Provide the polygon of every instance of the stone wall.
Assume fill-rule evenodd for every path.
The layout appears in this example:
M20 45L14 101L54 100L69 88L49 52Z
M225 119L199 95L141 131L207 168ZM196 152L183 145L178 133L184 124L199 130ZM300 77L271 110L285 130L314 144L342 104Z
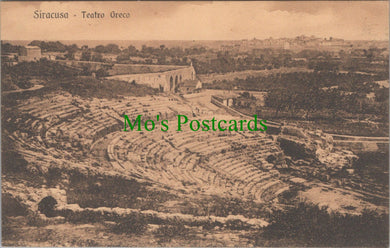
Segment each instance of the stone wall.
M334 140L334 145L337 147L344 149L350 150L356 153L363 152L388 152L389 148L389 138L387 137L361 137L357 136L339 135L332 135Z
M196 77L196 73L193 66L186 67L162 72L154 73L132 74L119 75L111 76L107 77L107 79L115 79L130 82L128 83L134 82L138 84L146 84L154 88L160 89L160 91L166 91L175 92L179 84L185 80L194 80Z

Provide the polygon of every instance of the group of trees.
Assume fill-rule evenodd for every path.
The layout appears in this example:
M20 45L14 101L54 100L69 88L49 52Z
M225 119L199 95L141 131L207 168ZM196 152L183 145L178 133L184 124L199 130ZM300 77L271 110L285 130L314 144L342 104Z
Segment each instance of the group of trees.
M101 53L105 53L118 54L122 51L121 50L118 45L114 44L109 44L105 46L103 45L99 45L92 49L94 52Z
M105 62L105 59L104 59L102 54L100 53L93 53L89 50L82 52L80 60L83 61L88 61L101 62Z
M268 92L265 102L266 106L276 109L276 116L280 110L290 112L293 117L299 110L304 110L306 119L312 113L323 110L330 111L335 114L339 111L345 111L354 114L373 114L382 116L388 112L388 103L389 95L387 90L382 89L367 76L352 74L324 73L306 73L307 77L305 81L303 78L289 81L282 87L271 87ZM367 98L367 94L374 91L375 95L374 101Z
M354 92L347 94L339 90L335 89L324 91L318 88L310 87L312 88L296 88L289 91L282 89L277 89L269 91L266 98L266 106L275 109L275 116L277 117L279 112L282 111L289 112L293 116L297 116L297 113L301 110L305 111L305 115L302 117L309 118L313 112L323 111L332 112L334 118L338 111L344 112L343 111L354 114L374 114L382 116L388 112L388 101L376 102L372 102L367 99L365 94L361 94Z
M293 72L295 73L273 74L267 76L249 77L245 79L240 79L216 81L212 84L204 85L209 88L232 90L234 89L252 91L266 91L267 95L265 101L265 105L275 110L275 117L282 111L289 112L291 116L295 116L303 109L307 118L314 112L325 110L331 110L334 114L338 111L344 111L355 114L373 114L382 115L388 111L388 101L389 97L388 90L380 87L374 83L374 76L354 73L318 72ZM367 93L375 92L375 96L373 100L366 99Z
M46 42L44 41L34 40L27 45L32 46L36 46L40 47L42 51L49 52L65 52L69 50L71 50L78 49L77 45L70 45L70 46L62 44L62 43L58 41L54 42L52 41Z
M22 46L17 45L13 45L9 43L3 43L3 40L1 43L1 54L16 53L18 53L20 49Z
M144 58L145 63L152 63L153 59L157 60L157 64L168 64L183 65L187 65L190 61L188 57L189 56L197 55L205 53L209 51L204 47L195 47L189 48L173 47L169 48L164 45L160 45L159 47L154 47L143 45L140 50L131 45L125 49L123 49L117 58L117 61L122 62L134 62L131 58L136 57Z
M114 98L124 94L139 96L156 94L157 90L144 85L130 84L122 81L104 80L98 79L107 75L106 69L100 69L95 71L97 79L90 77L79 77L82 76L91 75L91 71L87 69L82 70L67 66L57 62L50 61L42 58L40 61L34 62L23 62L11 67L3 64L1 72L2 80L2 90L8 91L20 88L28 88L33 85L30 81L33 79L38 79L46 85L45 89L54 91L62 89L72 94L84 97L110 98Z
M254 70L260 70L294 66L292 59L291 53L288 51L284 51L268 49L257 49L251 53L235 54L228 52L229 51L221 52L221 51L214 53L214 57L209 59L193 59L194 66L198 73L202 74L213 73L223 73L235 71Z
M276 239L279 240L292 240L303 246L388 246L389 232L389 226L388 224L389 218L388 214L379 214L373 211L366 210L360 215L342 214L328 211L327 207L321 207L314 205L301 202L284 210L275 211L272 216L270 225L264 228L263 232L258 236L270 240ZM260 238L255 245L262 246Z
M79 72L78 70L61 64L44 59L39 60L41 61L33 62L23 62L11 67L7 66L2 66L2 75L5 74L10 75L14 79L18 79L28 77L38 77L46 79L59 78L71 78L77 76Z
M2 64L1 74L2 80L2 90L8 91L6 90L26 89L32 87L34 83L31 83L31 79L38 78L42 81L45 81L73 78L79 75L79 71L73 68L62 65L45 59L41 59L40 61L34 62L25 62L19 63L14 66L9 66L5 64Z
M168 47L163 44L156 46L143 45L140 49L132 45L124 48L112 43L105 45L98 45L94 48L90 48L85 45L79 48L76 44L66 45L58 41L44 41L34 40L28 45L38 46L45 52L61 52L66 53L58 59L75 59L75 52L82 52L80 60L87 61L105 62L104 55L109 54L113 55L119 63L127 63L164 64L187 65L191 60L198 74L217 73L223 73L235 71L252 70L260 70L284 67L306 67L315 71L327 71L336 72L340 70L355 71L367 71L371 72L386 71L388 75L388 57L383 53L385 49L378 48L341 50L337 53L323 50L307 49L299 51L295 51L278 48L256 48L241 51L235 46L224 48L223 51L214 49L204 46L194 46L189 48L175 47ZM19 48L10 44L3 44L2 49L3 54L7 52L17 52Z
M70 45L66 45L58 41L55 42L51 41L47 41L49 42L44 41L34 40L27 45L32 46L36 46L40 47L42 51L47 52L73 52L89 50L94 52L101 53L110 53L117 54L121 52L121 50L118 45L114 44L103 45L99 45L94 48L89 48L85 45L80 48L75 44Z
M336 86L342 90L346 91L363 92L367 93L371 91L372 84L368 83L374 80L373 76L367 75L363 75L352 73L317 72L291 72L289 73L275 73L265 76L255 76L257 77L250 76L244 79L234 78L236 79L230 80L215 81L210 85L208 85L209 88L222 89L226 89L228 90L233 89L253 91L268 91L274 89L283 89L305 87L303 88L312 87L322 88L327 87Z
M121 50L118 45L114 44L108 44L106 45L99 45L94 48L88 48L87 46L83 46L81 50L82 51L80 59L82 61L106 62L111 62L104 58L103 54L118 54L122 51Z

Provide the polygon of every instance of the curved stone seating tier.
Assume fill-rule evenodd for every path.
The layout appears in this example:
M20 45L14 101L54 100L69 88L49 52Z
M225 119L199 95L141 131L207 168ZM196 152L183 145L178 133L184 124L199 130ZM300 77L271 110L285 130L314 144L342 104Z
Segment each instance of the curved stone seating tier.
M154 98L150 97L128 98L126 97L120 101L116 101L106 104L122 118L122 114L125 114L134 118L135 118L139 115L143 115L145 118L149 117L155 119L157 115L161 115L160 118L165 118L174 111L181 114L187 113L191 113L191 108L183 104L179 104L175 101L170 101L165 97L158 97Z
M224 141L232 142L239 140L243 143L241 134L221 137L217 133L209 132L184 132L170 131L161 134L158 130L151 132L130 132L122 134L112 140L107 149L110 160L117 162L131 173L135 172L148 179L172 187L181 188L189 192L196 192L200 189L204 192L220 192L227 195L230 191L235 194L261 201L274 198L279 193L284 192L280 189L287 187L270 172L260 170L249 162L246 155L239 151L230 151L231 146ZM262 145L267 143L262 136L254 136L253 139L258 139L258 144ZM252 147L257 148L255 140L251 140ZM224 153L220 152L225 149Z
M209 139L199 142L187 142L183 145L180 147L185 148L186 148L193 152L201 153L206 154L216 152L220 152L220 151L225 149L225 150L230 148L230 145L225 142L221 137L210 137Z
M264 134L258 132L202 131L192 132L187 125L182 132L175 130L176 114L186 114L191 119L192 110L196 108L179 99L171 99L167 97L122 97L121 100L93 99L87 100L65 94L41 98L32 98L17 107L23 116L12 116L5 121L15 123L17 130L9 135L21 148L29 160L39 163L42 158L45 164L60 159L64 161L82 161L97 141L102 141L105 146L108 160L114 170L148 180L160 185L195 193L203 193L240 196L261 201L272 199L288 188L273 173L256 168L258 164L264 164L269 154L280 152L274 141ZM161 133L159 121L155 130L150 132L145 131L141 132L135 131L123 132L123 114L127 114L132 121L139 115L156 120L156 115L160 115L160 121L168 117L170 130ZM229 116L217 117L217 119L234 119ZM196 119L211 119L209 115ZM43 154L41 159L37 154Z
M34 102L20 106L18 106L18 109L25 113L42 120L49 118L58 118L56 119L66 118L71 115L75 114L81 110L79 107L72 105L72 98L59 98L61 99L54 98L57 100L46 100L42 101Z

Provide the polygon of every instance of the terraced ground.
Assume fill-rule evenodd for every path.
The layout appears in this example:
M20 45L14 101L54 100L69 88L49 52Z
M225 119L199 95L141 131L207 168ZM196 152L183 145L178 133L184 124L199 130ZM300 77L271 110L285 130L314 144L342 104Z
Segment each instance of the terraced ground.
M265 169L269 163L265 160L269 155L281 153L272 140L264 136L254 135L250 137L246 137L239 133L232 133L226 134L222 132L217 133L207 132L194 133L173 131L163 134L159 131L141 133L136 132L126 133L118 132L108 146L108 156L113 167L134 173L141 177L145 177L152 181L167 185L171 187L196 193L197 191L206 192L210 194L231 195L262 201L269 201L288 188L285 184L278 180L278 171ZM233 149L231 144L246 146L239 149ZM255 155L252 158L245 155L251 152Z
M45 99L32 99L16 108L21 112L15 117L8 117L5 122L13 125L14 130L9 136L19 145L24 155L36 162L38 155L45 155L45 159L63 159L77 163L94 158L94 154L106 154L103 164L128 175L147 180L152 183L184 190L193 194L197 192L248 198L261 202L271 200L289 188L278 179L278 171L269 169L273 167L266 159L271 155L281 157L282 153L273 140L264 134L244 132L210 132L174 131L162 132L156 129L151 132L121 132L123 124L122 114L128 115L130 119L134 119L141 113L145 118L158 116L170 118L177 114L191 114L194 107L175 97L160 97L126 98L114 101L93 99L88 101L64 94ZM197 118L207 118L205 115ZM100 145L104 141L105 146Z

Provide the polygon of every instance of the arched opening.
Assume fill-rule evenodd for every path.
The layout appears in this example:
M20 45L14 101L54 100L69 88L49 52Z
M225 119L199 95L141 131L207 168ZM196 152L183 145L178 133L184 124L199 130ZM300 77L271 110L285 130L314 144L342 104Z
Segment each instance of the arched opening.
M176 74L175 80L175 84L174 91L175 93L178 92L178 77Z
M182 75L180 75L179 83L180 82L181 84L182 80Z
M170 80L170 89L168 90L172 90L173 88L173 78L171 75Z
M57 201L51 196L47 196L40 201L38 205L38 210L42 213L46 215L48 217L52 217L56 216L55 213L55 207L57 203Z

